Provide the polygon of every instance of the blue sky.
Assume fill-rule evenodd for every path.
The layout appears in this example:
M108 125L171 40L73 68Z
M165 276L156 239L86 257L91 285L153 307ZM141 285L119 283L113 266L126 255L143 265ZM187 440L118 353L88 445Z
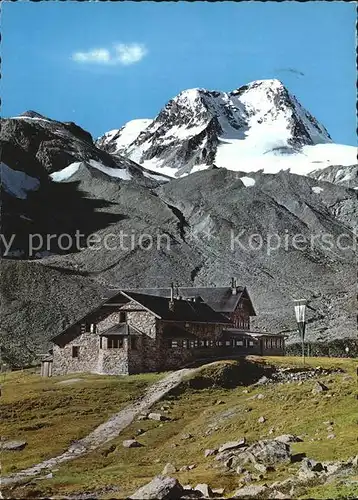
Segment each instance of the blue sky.
M118 128L130 119L154 117L168 100L186 88L202 87L214 90L230 91L255 79L279 78L310 112L324 124L336 142L355 145L356 141L355 103L356 99L355 40L355 3L333 2L249 2L235 3L181 2L177 3L135 2L53 2L13 2L3 4L2 21L2 116L16 116L29 108L55 119L76 122L96 137L111 129Z

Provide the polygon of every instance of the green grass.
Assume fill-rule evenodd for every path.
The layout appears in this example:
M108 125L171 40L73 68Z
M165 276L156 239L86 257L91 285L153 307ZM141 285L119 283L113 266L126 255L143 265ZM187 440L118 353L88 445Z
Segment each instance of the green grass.
M17 496L64 495L81 491L91 491L113 486L121 489L108 493L106 498L124 498L163 470L165 464L171 461L177 468L196 463L194 470L174 474L182 484L208 483L211 487L224 487L227 495L238 487L240 476L215 468L218 463L211 457L204 458L204 449L214 448L225 442L245 436L249 442L286 433L304 435L304 442L292 445L293 452L305 452L307 456L319 460L333 460L344 459L357 454L357 417L356 380L341 373L318 378L329 387L330 398L325 393L315 396L310 393L315 381L305 381L300 386L296 383L258 387L242 387L230 388L220 387L222 376L232 362L221 362L212 366L203 368L199 375L215 380L213 388L195 389L187 383L153 408L159 411L162 405L168 404L171 421L166 422L146 421L135 421L116 439L97 450L74 461L63 464L51 480L39 481L36 486L19 487L13 491ZM95 377L98 400L85 407L89 411L94 403L100 423L111 413L109 406L103 404L105 397L100 388L101 383L109 389L107 399L113 400L112 389L123 395L124 384L131 385L132 376L121 379ZM306 362L315 366L344 368L348 374L355 375L356 360L312 358ZM292 471L282 467L264 477L264 481L269 483L290 476L299 465L292 465ZM137 438L144 446L140 448L126 449L122 447L122 440L134 437L139 427L147 432ZM259 358L259 363L271 363L298 366L301 362L300 358ZM328 433L323 421L333 420L335 439L327 439ZM79 418L76 425L71 425L73 431L87 422L87 415L85 419ZM312 498L353 498L349 496L320 496L312 496ZM65 407L62 416L70 421L68 414L72 408ZM258 418L263 415L267 418L265 424L258 424ZM248 399L259 393L264 394L264 399ZM182 439L182 434L192 434L192 439ZM328 485L317 487L318 492L328 489ZM336 489L342 487L331 485L330 495ZM133 384L138 389L139 376ZM70 390L84 390L83 385ZM61 387L60 392L64 397L65 388ZM55 409L48 415L42 419L49 419ZM211 428L215 429L210 435L206 432ZM224 404L215 404L220 399ZM80 433L85 434L83 426ZM270 428L276 429L270 434Z
M324 500L329 499L358 499L358 475L352 476L348 482L345 480L337 480L331 483L323 485L319 487L310 488L305 495L300 498L305 499L320 499Z
M3 439L25 439L28 444L22 452L2 452L2 471L3 475L31 466L41 461L61 453L74 441L83 437L114 413L144 392L145 388L163 376L163 374L146 374L122 377L76 374L71 376L43 378L28 371L20 371L3 375L2 385L0 433ZM82 382L75 382L68 385L62 385L58 382L80 378Z

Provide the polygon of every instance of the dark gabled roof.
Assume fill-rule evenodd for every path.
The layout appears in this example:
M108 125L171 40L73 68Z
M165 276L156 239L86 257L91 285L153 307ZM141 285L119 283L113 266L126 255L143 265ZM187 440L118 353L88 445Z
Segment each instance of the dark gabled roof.
M196 297L197 301L192 301L182 300L180 305L176 308L175 314L171 313L169 318L165 310L168 306L168 300L171 292L171 288L132 289L124 292L120 289L107 289L97 307L91 309L83 316L77 319L71 323L61 332L52 337L51 341L57 343L58 339L63 339L65 334L73 327L85 321L88 316L98 310L104 305L109 305L112 303L121 303L125 304L128 300L129 293L132 295L141 296L143 301L155 308L158 307L157 312L151 311L161 318L160 312L164 314L163 319L169 319L179 321L192 321L216 323L228 323L227 319L220 314L234 311L243 293L246 293L252 308L253 315L255 315L249 296L245 288L237 287L238 294L233 295L231 287L202 287L198 288L190 287L179 289L180 295L184 298ZM165 298L167 301L155 302L156 299ZM150 310L152 310L143 303L142 305ZM145 296L150 297L145 300Z
M161 319L166 320L182 322L194 322L228 324L228 319L221 314L215 311L207 304L203 302L197 302L185 300L174 299L174 306L172 311L170 308L170 298L160 296L156 296L126 291L122 291L122 295L138 303Z
M251 312L250 316L255 316L256 314L247 290L245 287L236 287L236 294L232 294L232 287L180 287L178 290L181 297L185 299L193 297L201 297L203 301L211 307L214 311L225 314L234 312L240 300L244 296L249 300ZM139 288L137 289L131 289L127 291L153 296L170 298L171 288ZM113 294L112 296L119 291L109 290L108 292Z
M115 325L100 333L99 336L115 336L119 335L124 336L131 335L129 336L137 335L141 335L141 331L140 333L135 327L130 326L125 323L120 323L122 324Z

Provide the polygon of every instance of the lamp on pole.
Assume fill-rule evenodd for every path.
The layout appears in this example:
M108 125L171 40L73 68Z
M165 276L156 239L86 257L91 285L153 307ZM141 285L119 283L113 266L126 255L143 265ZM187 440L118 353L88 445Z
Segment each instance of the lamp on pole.
M307 300L303 299L299 299L301 300L294 300L294 304L296 318L298 326L298 329L301 337L302 345L302 353L303 363L305 363L305 344L304 344L306 325L306 308Z

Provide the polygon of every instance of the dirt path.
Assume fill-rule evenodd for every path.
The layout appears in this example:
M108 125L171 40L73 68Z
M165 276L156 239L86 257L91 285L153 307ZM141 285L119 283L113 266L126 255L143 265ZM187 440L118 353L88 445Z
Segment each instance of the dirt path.
M37 475L47 469L50 473L50 469L64 462L69 461L86 454L118 436L125 428L131 424L137 415L147 410L181 382L184 376L196 370L194 369L183 369L173 372L148 388L143 396L132 403L106 421L85 437L69 447L64 453L53 458L44 461L36 465L0 479L0 485L4 486L18 482Z

